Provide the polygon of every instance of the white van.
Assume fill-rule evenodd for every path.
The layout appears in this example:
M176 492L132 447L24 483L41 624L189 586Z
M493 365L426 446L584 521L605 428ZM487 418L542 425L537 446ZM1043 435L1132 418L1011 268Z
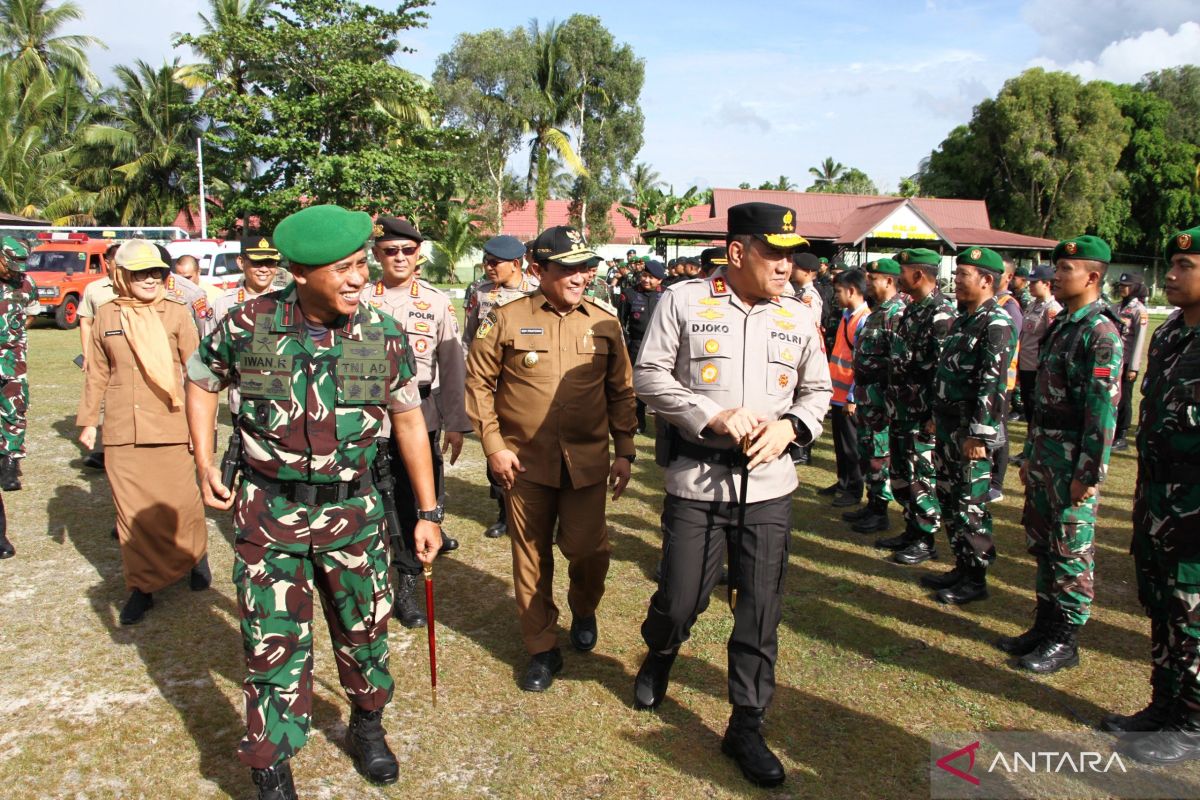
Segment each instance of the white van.
M241 250L240 242L212 239L189 239L170 242L165 246L174 260L186 254L196 257L200 265L200 278L202 282L222 288L231 288L237 285L242 275L236 259Z

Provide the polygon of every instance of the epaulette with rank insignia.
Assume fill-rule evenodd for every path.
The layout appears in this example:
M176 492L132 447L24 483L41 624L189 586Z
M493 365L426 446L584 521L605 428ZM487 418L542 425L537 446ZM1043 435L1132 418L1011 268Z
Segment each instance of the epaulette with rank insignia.
M164 293L164 298L181 305L189 305L188 301L180 294L176 293Z
M528 295L512 295L498 300L494 305L495 308L500 308L525 297Z
M589 296L585 296L585 300L607 312L614 316L617 316L617 309L609 303L601 299Z

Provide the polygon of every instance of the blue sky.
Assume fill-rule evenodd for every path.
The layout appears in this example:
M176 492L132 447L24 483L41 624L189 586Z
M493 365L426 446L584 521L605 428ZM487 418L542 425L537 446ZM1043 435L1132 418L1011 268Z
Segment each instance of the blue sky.
M972 107L1030 65L1069 70L1086 78L1133 82L1145 72L1185 63L1200 63L1200 2L1183 0L897 0L893 2L773 2L746 0L730 3L613 0L605 3L517 2L442 0L430 10L429 28L410 32L404 41L417 52L399 59L401 66L427 76L458 34L584 13L598 15L618 40L629 44L647 63L642 105L646 120L645 141L641 156L680 192L689 186L735 186L744 180L754 184L786 175L803 189L810 183L808 170L827 156L867 172L882 189L893 189L957 125L969 120ZM140 58L154 63L178 55L186 61L191 54L171 49L172 33L199 28L196 15L208 8L207 0L135 3L128 0L79 0L87 20L70 31L97 34L110 48L90 54L101 80L110 81L112 65Z

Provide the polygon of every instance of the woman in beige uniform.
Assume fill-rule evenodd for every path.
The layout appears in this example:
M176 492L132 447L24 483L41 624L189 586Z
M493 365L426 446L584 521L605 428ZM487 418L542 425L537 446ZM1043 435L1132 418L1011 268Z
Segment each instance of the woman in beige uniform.
M155 247L144 240L130 240L118 249L113 280L117 299L98 308L92 329L91 358L76 423L83 429L79 438L86 448L94 446L101 402L105 408L104 440L107 472L113 495L126 584L131 594L120 615L122 625L139 623L153 603L152 594L190 573L191 589L206 589L212 580L206 559L207 531L191 455L183 400L182 367L199 343L188 307L166 295L163 282L169 271Z

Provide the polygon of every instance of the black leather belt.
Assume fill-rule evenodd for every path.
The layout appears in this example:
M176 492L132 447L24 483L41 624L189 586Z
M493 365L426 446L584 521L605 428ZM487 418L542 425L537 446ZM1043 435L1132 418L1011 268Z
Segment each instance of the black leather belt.
M370 471L354 481L344 482L315 484L297 481L280 481L269 478L250 468L245 468L244 473L245 479L269 494L283 497L291 502L312 506L318 506L343 501L353 497L366 496L374 485Z
M741 449L711 448L691 442L680 437L677 440L673 455L689 458L704 463L720 465L730 468L738 468L746 465L749 461Z

